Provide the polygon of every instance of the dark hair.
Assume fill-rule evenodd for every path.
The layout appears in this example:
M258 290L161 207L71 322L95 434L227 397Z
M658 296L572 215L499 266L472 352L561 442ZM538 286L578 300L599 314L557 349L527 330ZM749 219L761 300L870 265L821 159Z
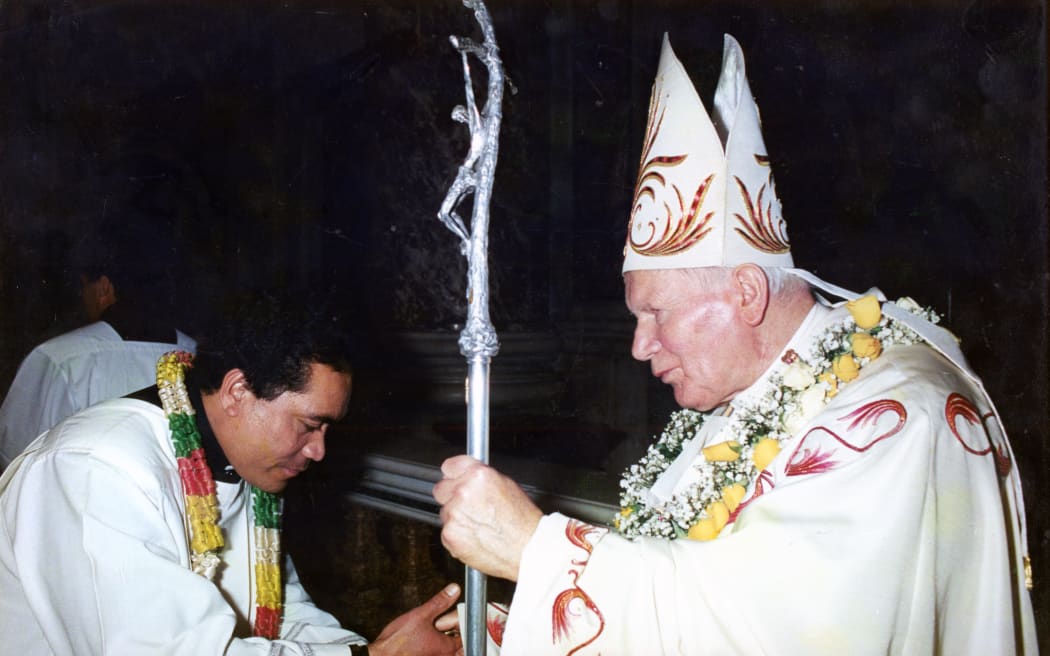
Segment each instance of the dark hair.
M239 297L226 302L200 336L195 361L188 378L204 392L213 392L219 388L226 373L233 369L241 369L253 393L260 399L271 400L283 393L302 391L309 382L310 364L324 364L340 372L351 373L351 354L350 341L339 320L322 301L294 297L290 295L259 294Z
M138 307L143 311L153 307L166 308L174 304L174 287L178 261L178 249L170 228L164 221L129 210L121 212L121 216L91 223L77 240L72 253L74 272L92 282L104 274L110 279L115 289L118 300Z

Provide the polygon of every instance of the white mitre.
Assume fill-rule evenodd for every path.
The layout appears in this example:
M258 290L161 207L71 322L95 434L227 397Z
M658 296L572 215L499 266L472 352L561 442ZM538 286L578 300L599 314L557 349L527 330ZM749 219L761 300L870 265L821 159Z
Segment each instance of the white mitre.
M747 82L742 48L732 36L725 34L722 69L714 100L713 122L680 61L676 57L665 33L658 73L652 90L647 128L624 255L623 272L641 269L669 269L735 265L749 262L764 266L789 268L793 266L788 236L761 131L760 116Z
M788 237L762 136L759 113L747 82L742 48L732 36L725 34L722 68L710 117L665 34L658 72L651 95L648 123L624 254L623 271L732 266L747 263L784 270L830 296L853 300L862 295L825 281L803 269L794 268ZM867 292L882 301L882 312L910 327L981 385L951 334L891 302L875 287Z

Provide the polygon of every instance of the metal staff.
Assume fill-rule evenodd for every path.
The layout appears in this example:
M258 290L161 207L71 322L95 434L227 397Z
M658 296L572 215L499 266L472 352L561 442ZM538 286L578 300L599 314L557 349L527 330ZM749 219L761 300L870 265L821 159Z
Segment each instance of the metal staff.
M483 462L488 463L489 425L489 367L491 358L498 353L498 341L489 316L487 255L489 207L497 157L504 77L491 19L482 0L463 0L464 6L472 9L485 39L480 45L468 38L451 36L450 40L461 56L465 80L466 106L455 106L452 119L468 125L471 135L469 151L441 206L438 217L461 241L461 251L468 263L467 302L467 320L459 339L460 352L467 358L469 371L466 385L467 409L467 453ZM486 650L486 576L467 566L465 584L467 617L464 643L466 656L483 656ZM487 93L484 108L478 111L470 69L469 55L473 55L486 66L488 73ZM474 195L470 230L455 209L470 194Z

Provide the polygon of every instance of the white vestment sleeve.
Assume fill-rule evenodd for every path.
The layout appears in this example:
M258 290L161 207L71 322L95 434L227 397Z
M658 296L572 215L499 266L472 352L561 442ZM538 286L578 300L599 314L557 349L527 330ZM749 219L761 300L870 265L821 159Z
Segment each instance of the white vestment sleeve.
M39 350L33 350L22 362L0 408L0 468L12 460L37 436L80 409L66 375L47 354Z
M1002 460L1001 441L982 398L938 358L919 353L919 360L899 369L888 363L873 366L867 381L834 401L788 444L771 466L764 492L757 494L718 539L707 542L645 538L632 541L557 515L545 517L525 550L501 654L766 654L1015 654L1036 649L1030 602L1019 571L1024 548L1010 519L1014 512L1008 491L1016 466ZM912 383L922 379L942 381L943 387Z
M341 628L335 617L317 607L303 587L291 559L286 557L285 564L284 606L282 618L281 639L309 643L335 643L342 650L335 653L345 656L348 650L345 645L354 644L365 644L367 640L354 632ZM319 645L313 644L314 653L322 654L326 653Z

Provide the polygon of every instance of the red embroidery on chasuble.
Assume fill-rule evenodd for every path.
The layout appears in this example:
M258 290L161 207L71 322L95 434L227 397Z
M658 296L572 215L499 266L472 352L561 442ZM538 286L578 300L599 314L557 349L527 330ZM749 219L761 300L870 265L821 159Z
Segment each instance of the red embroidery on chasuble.
M600 536L607 532L607 529L600 528L577 520L570 519L566 527L566 536L573 545L585 551L589 555L593 551L593 546L589 538L592 535ZM577 565L586 565L587 556L582 561L574 560L572 562Z
M838 462L831 459L834 451L822 452L818 447L812 450L808 448L800 448L794 453L785 470L786 475L792 476L821 473L831 470Z
M486 623L489 636L493 641L496 646L501 647L506 625L506 618L509 613L509 609L496 603L490 602L489 605L500 611L500 614L488 617Z
M583 609L590 611L598 620L599 624L597 631L585 641L572 647L565 655L568 656L577 652L595 641L604 630L604 618L598 607L582 589L576 584L582 569L569 568L568 574L572 577L572 587L559 593L555 599L552 609L552 644L572 639L572 624L584 616ZM586 552L581 560L573 559L571 563L582 568L587 564L594 545L590 540L591 535L602 535L608 531L570 518L566 527L566 537L572 545Z
M945 418L952 433L965 450L974 455L981 456L993 454L999 476L1006 476L1011 468L1011 459L1004 445L1000 444L996 449L986 425L987 420L995 416L991 411L981 414L973 402L957 393L953 393L948 396L945 407ZM970 427L978 425L979 429L966 431L969 441L960 433L957 420L963 418ZM989 445L981 449L972 442L985 442Z
M877 443L902 431L907 418L907 412L901 402L890 400L880 400L863 405L847 415L839 418L838 421L850 421L845 432L851 432L861 429L874 428L879 419L887 413L897 414L897 423L888 430L864 442L854 442L824 426L817 426L809 430L802 438L788 460L785 470L786 476L795 476L827 472L837 466L840 461L832 459L836 452L834 444L823 443L812 446L806 445L811 435L826 434L843 446L857 453L866 451Z

